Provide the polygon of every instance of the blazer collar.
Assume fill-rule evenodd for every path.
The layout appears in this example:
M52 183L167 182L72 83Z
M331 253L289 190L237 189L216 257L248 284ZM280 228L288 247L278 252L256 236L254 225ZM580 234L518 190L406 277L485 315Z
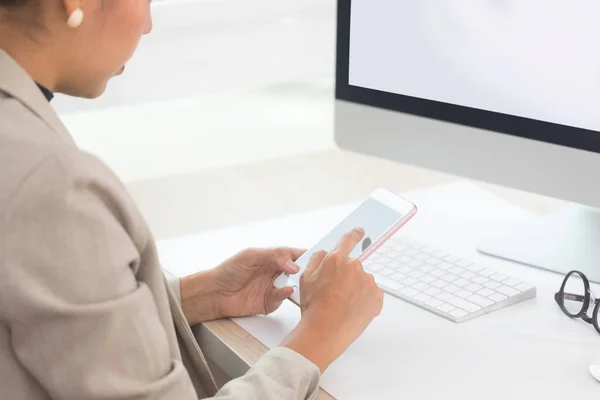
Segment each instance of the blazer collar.
M73 142L73 140L66 128L48 102L33 80L24 69L13 60L4 50L0 49L0 92L4 92L19 101L56 133L68 141Z

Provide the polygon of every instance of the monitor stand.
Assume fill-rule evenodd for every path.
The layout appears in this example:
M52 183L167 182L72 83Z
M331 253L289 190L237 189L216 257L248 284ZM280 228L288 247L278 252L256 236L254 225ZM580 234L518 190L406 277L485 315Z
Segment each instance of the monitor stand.
M600 283L600 210L576 204L570 204L556 211L523 224L514 227L493 237L487 239L477 248L482 253L539 268L559 273L563 275L572 270L578 270L584 273L590 281Z

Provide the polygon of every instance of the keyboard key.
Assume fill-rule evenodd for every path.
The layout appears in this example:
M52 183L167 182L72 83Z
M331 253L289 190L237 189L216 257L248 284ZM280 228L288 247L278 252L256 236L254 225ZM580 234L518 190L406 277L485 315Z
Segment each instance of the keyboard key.
M467 270L475 272L478 272L484 269L484 268L476 264L474 264L467 267L466 268Z
M375 282L380 286L395 291L403 287L403 285L390 279L386 278L376 275L374 275Z
M373 272L376 272L384 268L382 265L375 263L373 263L370 267L369 265L369 270Z
M461 290L456 292L455 295L456 296L463 298L466 298L473 295L473 292L463 289Z
M419 268L422 264L422 262L415 260L413 260L406 264L408 267L415 268Z
M435 251L432 255L440 259L443 259L449 255L448 253L442 250Z
M520 292L512 288L505 286L501 286L496 289L496 291L497 291L504 294L508 296L513 296L519 293Z
M484 297L488 297L495 293L495 292L487 288L484 288L477 291L477 295L478 294Z
M496 274L496 272L492 270L487 269L483 269L479 271L478 270L479 275L486 276L484 277L489 277Z
M406 276L402 281L400 281L403 285L410 286L418 282L419 281L411 277Z
M469 314L463 310L459 309L455 309L451 311L448 314L458 319L459 318L461 318Z
M466 268L471 265L474 264L470 261L466 260L462 260L456 263L455 264L460 267Z
M483 286L490 289L495 289L502 285L500 285L498 282L493 281L490 281L483 283Z
M389 251L391 252L387 253L387 256L393 259L396 259L394 258L398 257L398 253L397 253L394 251Z
M468 285L471 282L468 280L463 278L459 278L452 283L455 285L461 287Z
M415 270L409 273L408 274L408 275L416 279L418 279L424 276L425 274L426 273L419 270Z
M449 284L443 288L444 291L452 294L460 290L461 290L461 288L452 284Z
M433 266L429 265L425 265L420 268L419 269L419 270L427 273L432 271L436 268Z
M437 280L433 282L432 281L431 286L438 288L442 288L448 285L448 282L441 280Z
M464 287L464 289L474 292L475 292L483 288L481 285L474 283L472 283Z
M430 258L425 262L431 266L436 266L440 264L441 264L441 260L440 260L436 258Z
M508 278L502 282L504 285L513 287L521 283L519 280L512 278Z
M429 287L428 289L424 290L424 294L425 293L431 296L434 296L442 292L441 291L441 290L435 287Z
M411 287L421 292L430 287L430 286L422 282L418 282L418 283L411 285Z
M407 276L401 273L396 273L390 277L392 279L396 281L400 281L405 278Z
M408 245L412 248L419 250L425 246L426 245L422 244L415 240L407 240L406 243Z
M401 267L402 267L403 264L398 261L391 261L393 262L389 263L388 267L393 269L397 269Z
M476 277L478 275L475 273L470 271L466 271L459 275L462 277L462 278L470 280Z
M503 282L505 280L509 278L505 275L498 273L495 274L490 277L490 278L494 280L499 282Z
M454 263L460 261L460 258L454 255L449 255L444 258L445 261L453 264Z
M500 302L506 300L508 297L502 294L498 293L494 293L494 294L489 296L489 298L497 302Z
M424 275L420 280L425 283L429 283L428 284L436 280L436 277L429 275Z
M422 253L415 256L414 257L415 260L422 261L424 262L430 258L431 257L427 254Z
M384 276L385 277L393 275L396 272L392 269L388 268L383 268L382 270L378 271L378 275Z
M378 261L380 263L384 265L385 265L389 264L392 260L387 257L380 257Z
M525 283L521 283L517 285L514 288L522 292L524 292L529 290L533 287L530 285Z
M450 299L447 301L448 303L464 310L468 312L473 312L477 311L481 309L481 307L475 304L460 298L455 297L455 298Z
M454 296L450 294L445 292L441 292L434 296L435 297L440 300L445 301L446 301L454 297Z
M489 280L490 279L480 276L477 277L472 279L473 282L479 284L483 284Z
M448 282L452 282L458 279L458 276L457 276L453 274L447 274L443 276L441 276L441 280L442 279Z
M447 270L453 267L453 265L449 263L445 262L441 262L437 267L438 269Z
M412 271L413 269L407 266L403 266L399 268L396 270L400 272L406 274Z
M460 267L455 266L451 268L448 271L455 274L459 275L465 271L464 269Z
M430 274L431 275L438 278L446 274L446 272L442 270L438 269L437 270L431 271Z
M429 245L425 245L425 246L421 248L421 250L423 253L432 254L436 252L437 250L438 249L434 247Z
M407 256L402 256L398 258L398 261L404 264L408 263L409 262L413 259L412 258Z
M396 292L399 293L407 297L411 298L419 293L418 291L409 287L405 287L401 289Z
M412 298L414 299L414 300L425 303L426 302L431 299L432 299L432 297L424 293L420 293Z
M494 301L491 300L475 294L476 295L471 296L465 299L467 300L478 305L482 307L488 307L494 304Z
M447 282L453 282L458 279L458 276L457 276L453 274L446 274L446 275L439 277L442 279L446 281Z
M416 255L419 254L419 251L415 249L411 248L404 252L404 254L411 257Z
M424 303L427 305L431 307L435 308L443 304L443 301L440 300L435 298L431 298L431 299Z
M444 313L448 313L453 310L455 309L455 307L449 304L445 303L436 307L436 308Z

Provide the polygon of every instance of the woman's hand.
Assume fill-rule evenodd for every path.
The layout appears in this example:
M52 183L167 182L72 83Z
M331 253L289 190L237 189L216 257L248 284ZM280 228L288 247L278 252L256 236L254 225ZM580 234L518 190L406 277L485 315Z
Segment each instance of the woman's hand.
M301 249L283 248L278 249L249 249L241 252L219 265L214 271L215 282L218 288L218 303L222 317L235 317L259 314L269 314L279 308L283 301L292 295L293 287L274 288L274 280L283 272L294 274L299 271L299 267L293 263L306 251Z
M190 325L194 325L198 323L228 317L237 317L258 314L269 314L276 310L286 298L292 295L293 287L274 288L274 280L283 272L294 274L298 272L299 268L294 262L305 250L289 248L277 249L251 249L245 250L232 257L213 269L183 278L181 282L181 294L182 308Z
M363 239L364 231L359 228L346 234L339 244L337 249L329 254L322 252L315 253L301 278L300 289L302 317L300 323L283 344L312 361L323 371L349 347L364 331L373 319L380 314L383 304L383 292L376 284L372 275L366 273L358 260L349 259L348 254Z

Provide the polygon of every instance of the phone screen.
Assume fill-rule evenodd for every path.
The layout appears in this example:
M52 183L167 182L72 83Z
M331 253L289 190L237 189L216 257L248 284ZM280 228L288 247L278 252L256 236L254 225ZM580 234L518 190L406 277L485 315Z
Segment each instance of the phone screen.
M315 246L300 257L295 263L301 268L301 273L306 267L313 253L322 250L329 252L335 249L344 234L356 227L362 227L365 231L365 235L362 241L354 247L350 254L350 258L357 258L374 243L382 235L399 221L406 217L399 212L372 198L367 198L363 203L330 232ZM300 273L294 276L299 277Z

